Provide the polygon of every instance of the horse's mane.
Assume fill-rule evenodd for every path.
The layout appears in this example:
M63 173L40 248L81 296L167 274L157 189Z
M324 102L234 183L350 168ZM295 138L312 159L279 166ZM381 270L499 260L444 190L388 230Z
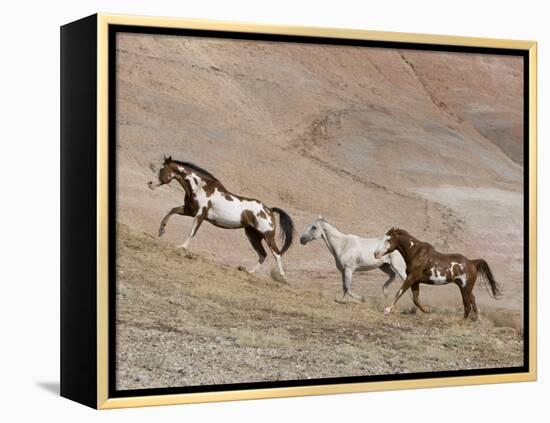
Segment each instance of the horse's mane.
M411 235L406 230L399 228L392 228L392 231L398 234L403 235Z
M205 176L219 182L219 180L213 175L208 171L197 165L191 162L185 162L177 160L171 160L171 161L179 165L181 165L187 167L200 173Z
M409 233L409 232L405 230L400 228L395 227L390 229L395 234L399 236L403 236L408 238L413 241L417 244L421 244L423 243L428 245L433 248L430 244L420 240L414 236Z
M409 237L414 238L409 232L403 229L396 227L394 227L389 230L391 231L397 235L405 236Z

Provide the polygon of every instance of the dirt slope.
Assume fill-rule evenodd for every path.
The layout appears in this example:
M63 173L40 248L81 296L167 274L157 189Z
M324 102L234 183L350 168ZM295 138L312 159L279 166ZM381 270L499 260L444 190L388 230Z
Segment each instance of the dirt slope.
M163 154L198 163L216 175L229 190L289 211L300 232L320 213L344 232L376 237L395 224L444 251L463 253L472 258L485 257L504 288L505 296L501 303L514 310L521 310L523 254L522 134L522 60L515 57L365 48L124 34L118 38L118 220L154 236L166 211L183 202L183 191L176 184L151 192L144 183L155 176L149 165L160 162ZM224 231L205 224L191 244L191 250L224 264L253 266L256 258L242 231ZM290 275L309 271L324 277L307 280L320 285L334 268L333 260L322 245L313 243L306 247L294 246L284 258ZM165 240L173 244L184 241L190 224L189 218L173 217L168 226ZM431 302L447 298L454 305L456 293L446 296L444 288L436 295L426 294ZM336 292L340 289L338 276L329 282ZM262 274L269 274L269 263Z
M402 306L397 314L387 317L380 312L382 305L371 300L366 304L339 304L321 293L278 283L268 278L258 278L191 253L175 249L149 235L132 231L128 227L119 225L117 322L118 332L117 388L130 389L275 380L284 380L493 367L518 366L522 364L522 338L516 331L488 318L480 322L462 322L460 308L439 308L431 315L410 314L410 307Z
M520 360L516 334L522 331L523 275L522 59L515 57L403 50L123 34L117 39L117 179L117 221L129 228L120 242L135 240L137 247L121 247L120 320L121 379L127 387L188 383L251 380L259 377L280 378L327 376L329 372L356 374L359 365L366 373L502 365ZM372 272L354 277L354 291L369 298L366 304L342 305L333 301L341 295L341 280L332 258L321 242L293 246L284 257L290 288L268 280L273 262L270 256L256 279L234 270L238 265L253 266L257 259L242 230L222 230L205 223L189 246L194 259L187 259L173 249L185 239L192 220L176 216L169 222L165 237L156 241L158 225L168 210L183 203L183 191L176 183L150 192L145 183L156 176L151 165L159 165L164 154L196 163L211 171L231 191L287 210L300 233L320 213L343 232L374 237L396 224L445 252L460 252L471 258L486 258L503 288L504 298L496 303L481 284L474 290L486 321L479 326L459 326L461 299L455 286L420 288L423 301L438 311L430 316L398 315L385 319L380 312L388 300L381 295L382 273ZM224 352L236 358L234 366L212 352ZM221 380L204 380L207 362L218 370L207 375ZM401 312L410 309L409 297L400 300ZM424 361L403 357L402 351L411 351ZM346 321L354 321L350 338ZM147 359L160 362L147 369ZM508 327L499 330L492 322Z

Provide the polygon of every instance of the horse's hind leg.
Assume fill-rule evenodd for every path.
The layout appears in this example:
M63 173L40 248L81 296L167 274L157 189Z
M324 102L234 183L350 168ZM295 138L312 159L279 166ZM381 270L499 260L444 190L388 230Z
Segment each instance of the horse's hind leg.
M474 314L474 316L475 320L479 320L479 310L477 306L475 297L473 293L470 293L470 300Z
M389 276L389 278L384 284L382 288L385 297L389 296L388 295L388 287L395 279L397 273L396 272L389 263L384 263L379 269L385 273Z
M280 251L277 246L274 237L275 232L274 231L264 234L264 238L270 251L271 251L277 263L278 270L281 277L286 283L287 281L283 268L282 261Z
M430 312L429 308L425 306L420 302L419 297L419 282L415 282L411 287L411 288L413 295L413 301L416 306L423 312L425 313L429 313Z
M245 228L245 232L248 239L252 246L259 256L259 260L255 267L248 272L254 273L260 268L261 264L266 260L267 254L262 244L263 237L258 231L253 228L249 226Z
M185 213L184 206L178 206L180 207L176 207L172 208L162 220L159 228L158 235L160 238L165 232L165 228L168 221L170 217L174 214L185 215Z
M460 288L463 300L464 310L464 319L468 319L472 306L470 295L466 288L462 287Z

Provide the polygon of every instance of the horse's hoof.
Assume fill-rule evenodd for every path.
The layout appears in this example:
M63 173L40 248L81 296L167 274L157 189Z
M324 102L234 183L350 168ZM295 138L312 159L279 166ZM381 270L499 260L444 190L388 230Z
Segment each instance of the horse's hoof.
M237 270L242 271L248 272L249 273L253 273L252 271L248 271L243 265L239 265L238 267L237 265Z
M366 301L366 297L362 296L360 299L362 303L365 303Z
M388 315L391 313L392 309L389 307L388 307L384 309L384 315Z
M162 227L160 230L159 228L158 235L160 237L162 237L164 235L165 231Z
M183 244L179 244L181 245L176 245L176 249L180 249L187 250L187 246Z
M388 290L385 288L383 288L383 293L385 298L386 297L387 299L388 295Z

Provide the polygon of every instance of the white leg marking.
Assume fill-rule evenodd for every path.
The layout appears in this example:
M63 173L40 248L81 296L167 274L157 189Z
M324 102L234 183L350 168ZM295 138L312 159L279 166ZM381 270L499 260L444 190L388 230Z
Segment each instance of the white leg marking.
M249 273L256 273L259 269L261 265L261 264L262 263L258 262L253 269L250 270Z
M286 279L282 264L281 256L275 253L274 254L280 275L284 278L282 279Z
M198 219L196 218L195 218L192 223L192 225L187 238L183 244L177 245L177 248L182 248L187 249L192 237L194 236L194 233L198 223Z

